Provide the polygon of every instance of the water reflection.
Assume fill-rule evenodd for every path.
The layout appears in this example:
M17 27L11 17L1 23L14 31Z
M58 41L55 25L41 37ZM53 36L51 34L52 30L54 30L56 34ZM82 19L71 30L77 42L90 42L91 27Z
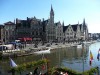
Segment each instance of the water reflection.
M50 54L44 54L45 57L50 60L49 68L50 67L55 67L53 66L62 67L66 67L79 71L83 71L83 63L82 59L83 55L83 52L84 50L84 70L89 70L91 67L89 65L89 51L90 49L93 54L94 60L92 67L96 66L97 64L98 66L100 62L96 59L97 53L100 46L99 47L100 43L95 43L97 44L93 44L89 46L85 46L83 51L82 50L83 49L78 49L75 47L62 48L55 50L51 51ZM42 54L39 55L35 54L33 55L22 57L14 58L15 62L18 64L20 64L33 61L36 60L42 59ZM0 61L0 72L1 70L3 74L4 72L4 75L9 75L7 72L7 71L9 68L9 60L4 60L2 61L4 62Z

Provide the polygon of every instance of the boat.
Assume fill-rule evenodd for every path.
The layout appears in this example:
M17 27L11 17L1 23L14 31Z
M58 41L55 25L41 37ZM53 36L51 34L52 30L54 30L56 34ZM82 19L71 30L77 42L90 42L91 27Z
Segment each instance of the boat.
M97 42L100 42L100 39L97 39Z
M82 48L82 44L78 44L77 47L78 48Z
M50 53L50 48L45 48L47 49L38 50L33 53L39 54Z

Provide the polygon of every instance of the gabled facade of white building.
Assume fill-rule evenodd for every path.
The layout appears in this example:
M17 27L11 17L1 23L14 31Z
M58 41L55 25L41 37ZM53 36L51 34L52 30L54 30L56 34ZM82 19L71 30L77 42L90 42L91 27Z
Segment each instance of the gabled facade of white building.
M59 42L63 42L64 38L63 27L63 26L60 22L60 21L57 23L55 23L56 27L56 40Z
M71 40L69 41L76 40L88 40L88 28L85 22L85 19L84 19L82 24L78 24L80 23L72 25L69 24L68 26L64 26L64 37L66 41Z

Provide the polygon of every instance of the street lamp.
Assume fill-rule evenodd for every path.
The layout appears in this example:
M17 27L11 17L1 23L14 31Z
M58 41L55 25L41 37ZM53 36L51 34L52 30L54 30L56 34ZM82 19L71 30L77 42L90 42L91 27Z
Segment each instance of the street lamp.
M82 55L83 67L83 75L84 75L84 45L83 40L84 36L81 36L81 40L82 48Z

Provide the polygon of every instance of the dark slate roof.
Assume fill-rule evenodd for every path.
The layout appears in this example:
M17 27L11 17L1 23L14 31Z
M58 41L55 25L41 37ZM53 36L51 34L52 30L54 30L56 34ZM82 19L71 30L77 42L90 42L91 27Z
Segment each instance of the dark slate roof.
M27 24L27 21L25 20L21 20L21 24L24 26L28 25Z
M81 30L82 25L83 24L79 24Z
M63 26L63 32L65 32L67 30L68 26Z
M30 27L30 25L27 20L18 20L21 22L16 25L18 27L22 26L25 27Z
M60 23L58 22L54 24L56 25L56 26Z
M71 25L74 31L78 30L77 29L77 25L79 24L73 24L75 25Z
M78 30L77 29L77 26L78 24L73 24L75 25L71 25L74 31ZM81 29L82 24L79 24L80 28Z
M46 20L42 22L43 28L43 32L45 32L46 28L45 28L48 22L48 20Z
M49 21L50 20L46 20L41 23L44 25L46 25Z
M6 25L14 25L16 24L10 21L3 24Z
M1 25L0 23L0 28L3 28L4 26L5 25Z
M74 24L72 25L71 25L74 31L76 31L77 30L77 26L78 24ZM65 32L65 29L66 31L69 25L65 26L63 26L63 32ZM81 29L82 24L79 24L80 28Z

